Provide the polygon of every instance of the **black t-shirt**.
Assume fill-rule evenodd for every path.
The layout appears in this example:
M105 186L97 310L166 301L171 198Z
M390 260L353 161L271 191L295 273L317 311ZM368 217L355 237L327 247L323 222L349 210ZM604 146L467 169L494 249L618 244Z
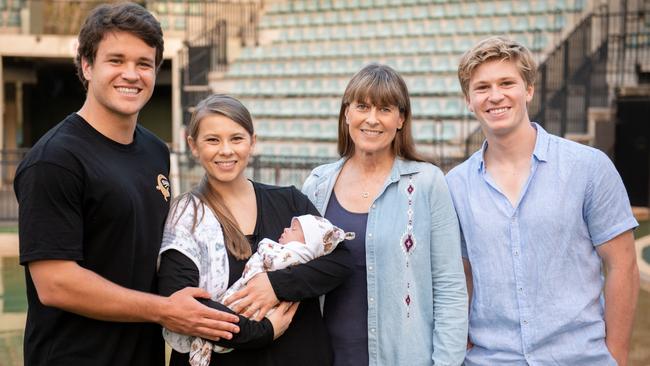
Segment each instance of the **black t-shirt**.
M220 345L235 348L233 352L222 354L213 352L210 365L233 366L245 365L250 366L296 365L329 366L332 362L332 354L329 338L321 316L318 296L330 291L344 281L351 272L352 264L350 253L342 242L331 254L294 267L267 273L278 299L288 301L302 301L287 331L279 338L271 342L273 331L269 321L265 319L259 323L240 317L240 333L234 336L232 340L216 342ZM278 239L283 229L289 225L292 217L307 214L319 214L308 198L293 187L278 187L254 183L258 211L256 225L253 235L248 237L254 252L257 248L257 243L265 237ZM159 277L160 294L167 295L187 286L198 286L199 278L198 270L192 261L177 251L172 250L162 253ZM229 269L229 286L241 277L246 260L237 260L228 253ZM188 354L182 354L172 351L171 366L188 365ZM209 305L222 310L227 309L223 305L212 302Z
M59 259L76 261L80 265L121 286L145 292L156 292L156 264L163 228L169 205L169 152L165 144L141 126L136 127L133 142L127 145L120 144L102 135L75 113L67 117L39 140L18 167L14 184L19 207L20 262L24 265L36 260ZM164 347L158 324L106 322L92 319L42 304L39 300L27 266L26 279L28 306L24 345L25 366L44 365L164 365Z

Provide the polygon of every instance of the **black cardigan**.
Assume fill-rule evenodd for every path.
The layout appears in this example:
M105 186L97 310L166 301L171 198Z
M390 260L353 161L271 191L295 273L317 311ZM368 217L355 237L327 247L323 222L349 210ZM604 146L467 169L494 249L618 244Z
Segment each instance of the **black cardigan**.
M240 316L239 322L240 332L230 340L222 340L216 343L221 346L235 348L232 352L223 354L213 353L210 364L223 366L232 365L297 365L310 364L310 366L331 365L332 361L331 348L328 335L321 316L318 296L329 292L341 283L351 272L351 256L343 242L331 254L313 260L307 263L286 269L268 273L269 279L278 299L286 301L302 301L287 331L277 340L273 341L273 331L270 321L265 318L260 323ZM277 240L283 229L289 225L292 217L307 214L319 215L317 210L307 198L294 187L278 187L254 183L258 212L254 233L248 237L254 252L257 248L257 242L266 237ZM185 287L197 287L199 282L199 273L194 263L178 251L170 250L162 254L159 272L159 294L167 296ZM237 260L228 253L229 269L229 286L241 277L246 260ZM172 351L170 366L188 365L188 354L182 354ZM232 312L222 304L207 300L201 300L207 305L217 309Z

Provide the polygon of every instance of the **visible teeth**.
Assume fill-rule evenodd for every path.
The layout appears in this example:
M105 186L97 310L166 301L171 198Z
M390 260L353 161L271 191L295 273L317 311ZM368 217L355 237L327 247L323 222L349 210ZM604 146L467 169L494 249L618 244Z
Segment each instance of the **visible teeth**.
M501 113L502 113L508 110L508 107L504 107L502 108L498 108L492 109L488 112L496 114Z
M364 129L364 130L361 131L367 134L376 135L378 135L382 133L381 131L367 130Z
M237 162L233 161L224 161L220 162L217 162L218 165L227 166L231 166L235 164Z
M132 94L137 94L139 89L135 88L119 87L118 86L117 91L121 93Z

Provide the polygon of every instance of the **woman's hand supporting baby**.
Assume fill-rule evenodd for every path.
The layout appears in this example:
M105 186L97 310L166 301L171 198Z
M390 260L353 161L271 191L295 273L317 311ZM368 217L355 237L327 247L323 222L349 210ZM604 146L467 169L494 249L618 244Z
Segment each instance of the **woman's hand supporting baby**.
M253 320L260 321L264 317L267 312L280 303L274 291L266 273L260 273L251 278L246 287L230 296L224 301L224 305L228 306L235 312L243 316Z
M281 302L275 310L271 314L267 316L273 327L274 335L274 340L281 336L288 328L298 307L300 303L298 302Z

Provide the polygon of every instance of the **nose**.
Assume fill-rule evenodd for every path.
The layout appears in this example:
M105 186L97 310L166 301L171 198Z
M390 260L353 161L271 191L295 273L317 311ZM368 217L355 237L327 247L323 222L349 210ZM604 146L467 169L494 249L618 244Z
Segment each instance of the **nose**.
M373 106L368 113L367 118L366 116L366 121L369 125L374 126L378 124L379 122L377 119L377 108Z
M221 144L221 148L218 152L222 155L228 155L232 154L233 151L231 145L228 141L224 141L222 145Z
M229 141L223 141L219 150L219 154L224 155L230 155L233 153L232 146Z
M133 63L129 63L127 62L122 72L122 78L128 81L136 81L139 79L139 75L136 69L136 67Z
M501 101L504 97L498 86L494 86L490 88L490 89L488 97L489 101L497 103L497 102Z

